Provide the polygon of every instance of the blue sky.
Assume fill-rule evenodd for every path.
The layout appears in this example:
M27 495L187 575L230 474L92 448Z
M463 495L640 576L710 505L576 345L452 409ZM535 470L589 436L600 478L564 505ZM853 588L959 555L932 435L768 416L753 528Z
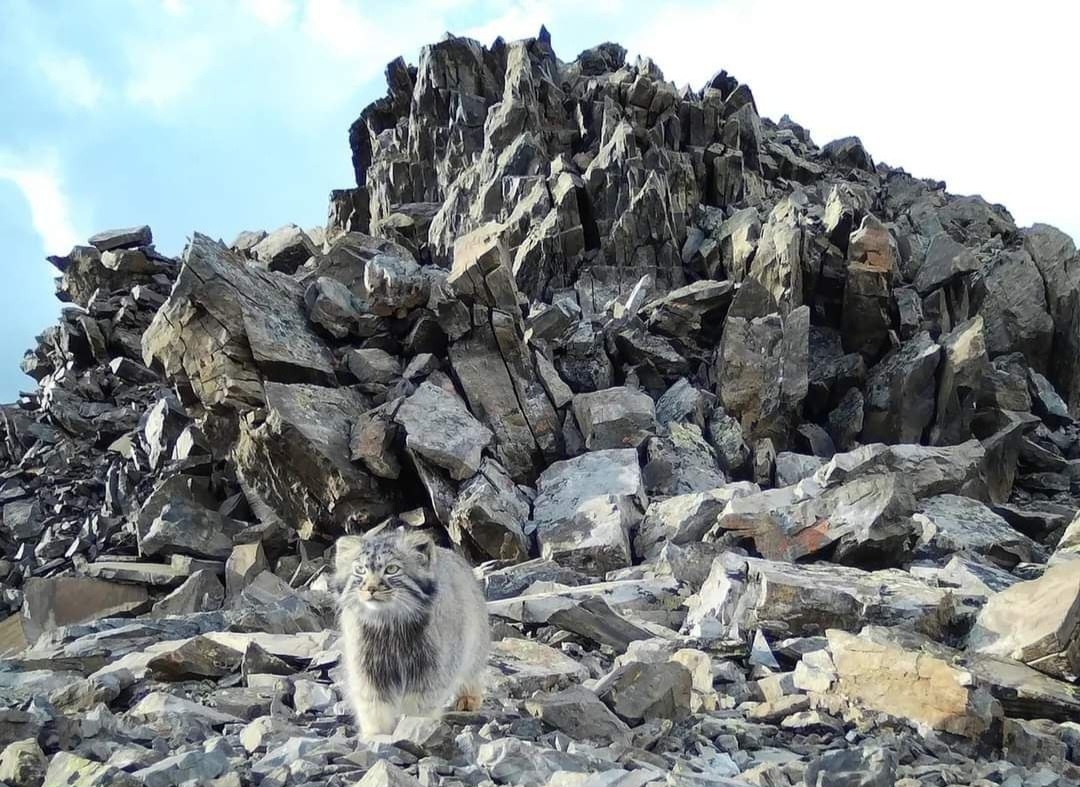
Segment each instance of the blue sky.
M239 230L324 222L329 189L352 185L346 129L365 104L383 93L382 68L399 53L415 63L420 46L450 31L489 41L533 35L545 23L563 60L602 40L619 40L632 54L650 54L671 80L696 86L722 67L752 85L761 112L775 119L785 112L810 129L818 144L846 134L859 134L875 158L1007 205L1022 225L1045 220L1080 238L1080 160L1072 146L1080 108L1072 95L1080 73L1073 39L1080 17L1072 4L1038 0L1016 3L916 0L904 6L903 15L875 13L898 8L893 3L761 1L655 3L620 0L514 2L306 0L0 0L0 282L0 402L34 386L17 368L23 352L58 313L47 254L62 253L99 229L148 223L162 252L178 254L192 230L230 240Z

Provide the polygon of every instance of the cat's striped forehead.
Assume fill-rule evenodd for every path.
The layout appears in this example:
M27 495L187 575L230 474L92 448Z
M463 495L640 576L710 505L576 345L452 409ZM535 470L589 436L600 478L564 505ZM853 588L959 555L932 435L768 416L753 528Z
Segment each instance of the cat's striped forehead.
M368 566L380 567L400 556L398 539L392 536L366 538L361 546L357 555L356 560Z

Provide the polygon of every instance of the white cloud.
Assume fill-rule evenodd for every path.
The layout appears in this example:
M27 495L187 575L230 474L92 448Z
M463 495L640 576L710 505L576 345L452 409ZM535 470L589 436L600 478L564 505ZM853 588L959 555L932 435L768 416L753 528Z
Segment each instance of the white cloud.
M48 157L40 161L30 162L0 150L0 180L10 181L19 189L31 212L31 222L47 254L58 254L65 253L78 242L79 236L72 223L67 196L64 192L58 166L54 157Z
M215 47L205 38L198 35L185 38L164 38L158 41L139 42L129 48L132 71L125 88L126 96L132 103L146 105L158 110L164 110L190 95L197 84L210 68L215 56Z
M303 22L303 31L316 43L329 48L331 52L340 57L351 58L355 56L362 56L374 40L375 24L361 12L358 4L350 3L345 0L308 0L305 10Z
M57 93L58 97L64 102L83 109L90 109L97 105L103 96L105 91L103 84L93 72L85 59L78 55L63 53L56 53L39 57L38 64L41 72Z
M170 16L182 16L186 14L188 10L186 0L162 0L162 7Z
M242 6L244 10L263 24L271 28L277 28L283 26L291 20L295 10L292 0L242 0Z

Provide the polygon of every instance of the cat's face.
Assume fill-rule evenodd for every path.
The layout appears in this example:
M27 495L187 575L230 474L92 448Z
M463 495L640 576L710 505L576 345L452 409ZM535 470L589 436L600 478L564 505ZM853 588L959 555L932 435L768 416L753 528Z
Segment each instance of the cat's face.
M433 571L434 544L428 536L402 531L368 536L350 536L339 539L337 545L336 574L341 591L340 601L342 606L369 619L384 622L395 617L417 617L427 612L434 598L436 587Z

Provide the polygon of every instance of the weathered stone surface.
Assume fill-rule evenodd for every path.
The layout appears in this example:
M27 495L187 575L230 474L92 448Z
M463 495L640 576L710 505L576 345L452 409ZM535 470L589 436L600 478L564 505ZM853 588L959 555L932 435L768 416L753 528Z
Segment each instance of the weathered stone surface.
M837 691L871 709L909 720L915 724L977 740L988 733L995 721L1002 716L1002 708L986 689L975 684L970 673L952 665L947 659L933 653L907 649L891 640L883 630L871 631L868 637L837 630L828 630L829 648L837 673Z
M815 473L815 480L827 486L843 483L849 480L882 474L898 474L917 499L939 494L960 494L980 499L984 497L982 474L987 452L976 439L955 446L935 448L909 444L890 445L876 444L866 445L849 452L837 454Z
M241 523L230 520L216 512L189 502L181 500L165 505L146 531L141 534L139 541L140 552L144 555L158 555L167 557L176 554L184 554L202 558L223 560L229 556L233 547L233 535L243 529Z
M103 252L116 249L131 248L142 246L148 246L153 242L151 228L145 224L140 226L121 229L106 230L95 234L88 239L89 244Z
M352 293L345 284L329 276L319 276L308 285L304 293L304 304L309 319L335 338L342 339L354 333L360 333L366 310L366 305Z
M474 475L480 466L483 451L492 441L493 433L474 418L458 396L429 382L424 382L402 404L396 412L395 421L405 429L407 446L434 464L447 470L454 480L464 480Z
M981 273L974 288L973 300L978 312L984 317L987 348L991 357L1012 352L1021 352L1036 371L1046 370L1054 329L1054 323L1047 309L1045 285L1037 267L1028 253L1022 250L1003 252L997 255Z
M785 444L788 430L808 391L808 354L809 308L794 308L786 318L775 315L750 319L728 316L721 345L715 362L719 397L728 413L738 418L745 434L751 439L771 437Z
M383 350L378 348L352 349L345 358L349 369L365 390L374 390L380 385L384 386L388 385L401 375L401 365L399 359Z
M588 450L599 450L625 448L638 448L656 429L656 419L654 401L643 392L624 387L617 387L594 392L579 394L574 397L574 412Z
M362 779L356 783L358 787L420 787L421 783L399 768L385 760L379 760L367 771Z
M511 696L529 696L538 691L547 691L582 681L588 674L587 669L558 650L531 640L513 638L493 642L489 662L492 672L489 684L493 690L507 693Z
M472 314L472 326L467 336L450 345L449 354L452 367L472 413L495 434L494 450L501 463L516 482L531 483L540 469L556 457L561 426L552 404L535 368L532 356L523 342L515 319L503 312L476 307Z
M645 464L642 471L646 490L649 495L678 495L700 491L708 491L727 484L727 478L720 468L714 449L704 438L699 427L693 424L671 423L666 436L650 438L645 447Z
M592 452L572 459L552 464L537 480L537 495L533 504L533 522L541 555L594 574L630 564L629 533L641 518L647 503L636 453L633 449L612 449Z
M971 251L955 241L946 233L941 232L934 236L931 240L924 259L915 277L914 284L920 294L925 295L961 276L979 269L979 261Z
M264 549L261 543L239 545L234 547L225 566L226 594L230 599L236 596L258 575L269 568Z
M635 726L649 719L682 719L689 713L692 679L686 667L675 661L655 663L631 662L619 667L599 681L596 687L596 693L612 710L616 716L631 725Z
M583 687L576 687L525 702L529 712L549 725L577 740L593 740L601 743L627 741L629 734L629 727L601 701L595 693Z
M145 588L84 577L70 577L38 578L28 579L23 589L22 614L26 622L38 630L48 630L61 626L134 612L147 605L149 597Z
M939 374L935 423L931 433L931 442L939 446L960 443L969 438L979 398L983 392L984 382L989 366L989 361L984 338L982 316L977 316L957 326L952 332L941 338L941 366Z
M887 749L874 747L862 750L836 750L825 753L808 763L804 777L807 787L893 787L896 783L897 758L895 753Z
M934 414L936 373L941 353L941 347L932 341L928 333L922 333L887 356L868 372L862 442L919 443Z
M43 787L61 787L67 785L73 787L136 787L143 783L131 775L127 774L115 767L81 757L73 753L61 751L53 756L44 777Z
M1011 568L1021 562L1042 562L1047 558L1041 547L1029 538L1013 529L1006 521L980 502L956 495L940 495L921 500L913 519L921 530L916 547L916 553L938 559L956 552L983 555L1004 568Z
M857 631L863 624L921 626L931 622L948 591L925 584L907 573L896 569L868 572L853 568L824 564L796 564L741 557L730 553L714 562L712 570L701 591L687 601L688 611L684 629L692 636L735 636L759 629L776 636L817 636L832 628Z
M348 522L373 523L390 512L392 495L350 460L349 423L368 410L361 395L350 389L334 389L317 386L268 383L266 387L267 416L261 423L251 419L241 423L240 436L233 450L233 456L242 486L256 514L265 520L278 520L306 535L316 531L342 532ZM290 468L286 477L281 477L277 468Z
M287 225L270 233L251 248L251 255L270 270L291 274L317 253L314 243L302 229L295 225Z
M474 550L485 557L497 559L524 560L529 556L529 541L522 528L529 518L531 509L530 501L513 482L502 467L495 460L485 459L475 476L461 486L450 515L448 530L455 543Z
M748 482L738 482L708 491L675 496L651 502L638 526L634 540L634 552L642 556L649 555L665 542L677 544L686 544L700 541L715 523L716 519L731 499L758 491L755 485Z
M162 617L176 615L184 615L220 609L225 599L225 588L214 572L205 569L197 571L190 576L177 588L154 604L152 610L153 616Z
M196 232L184 253L184 264L168 301L157 313L142 339L143 359L147 366L157 362L169 376L185 380L205 406L226 406L241 410L264 403L262 380L326 383L333 380L333 362L329 352L312 330L302 309L303 293L301 286L288 276L248 266L227 248Z
M1012 658L1055 677L1075 681L1080 673L1080 562L1068 561L1050 568L1038 579L1018 583L992 596L980 613L969 639L969 647L987 654Z
M797 560L832 548L834 560L843 561L873 555L886 558L896 553L914 532L909 518L915 507L915 500L904 478L898 473L866 476L823 488L813 476L796 485L731 499L717 520L716 531L752 540L758 552L767 558L777 560Z
M0 781L14 787L41 787L49 761L35 739L27 739L9 744L0 754Z
M382 316L404 316L409 309L413 309L428 301L431 288L430 281L414 260L402 255L378 254L368 260L364 270L364 292L370 310Z

